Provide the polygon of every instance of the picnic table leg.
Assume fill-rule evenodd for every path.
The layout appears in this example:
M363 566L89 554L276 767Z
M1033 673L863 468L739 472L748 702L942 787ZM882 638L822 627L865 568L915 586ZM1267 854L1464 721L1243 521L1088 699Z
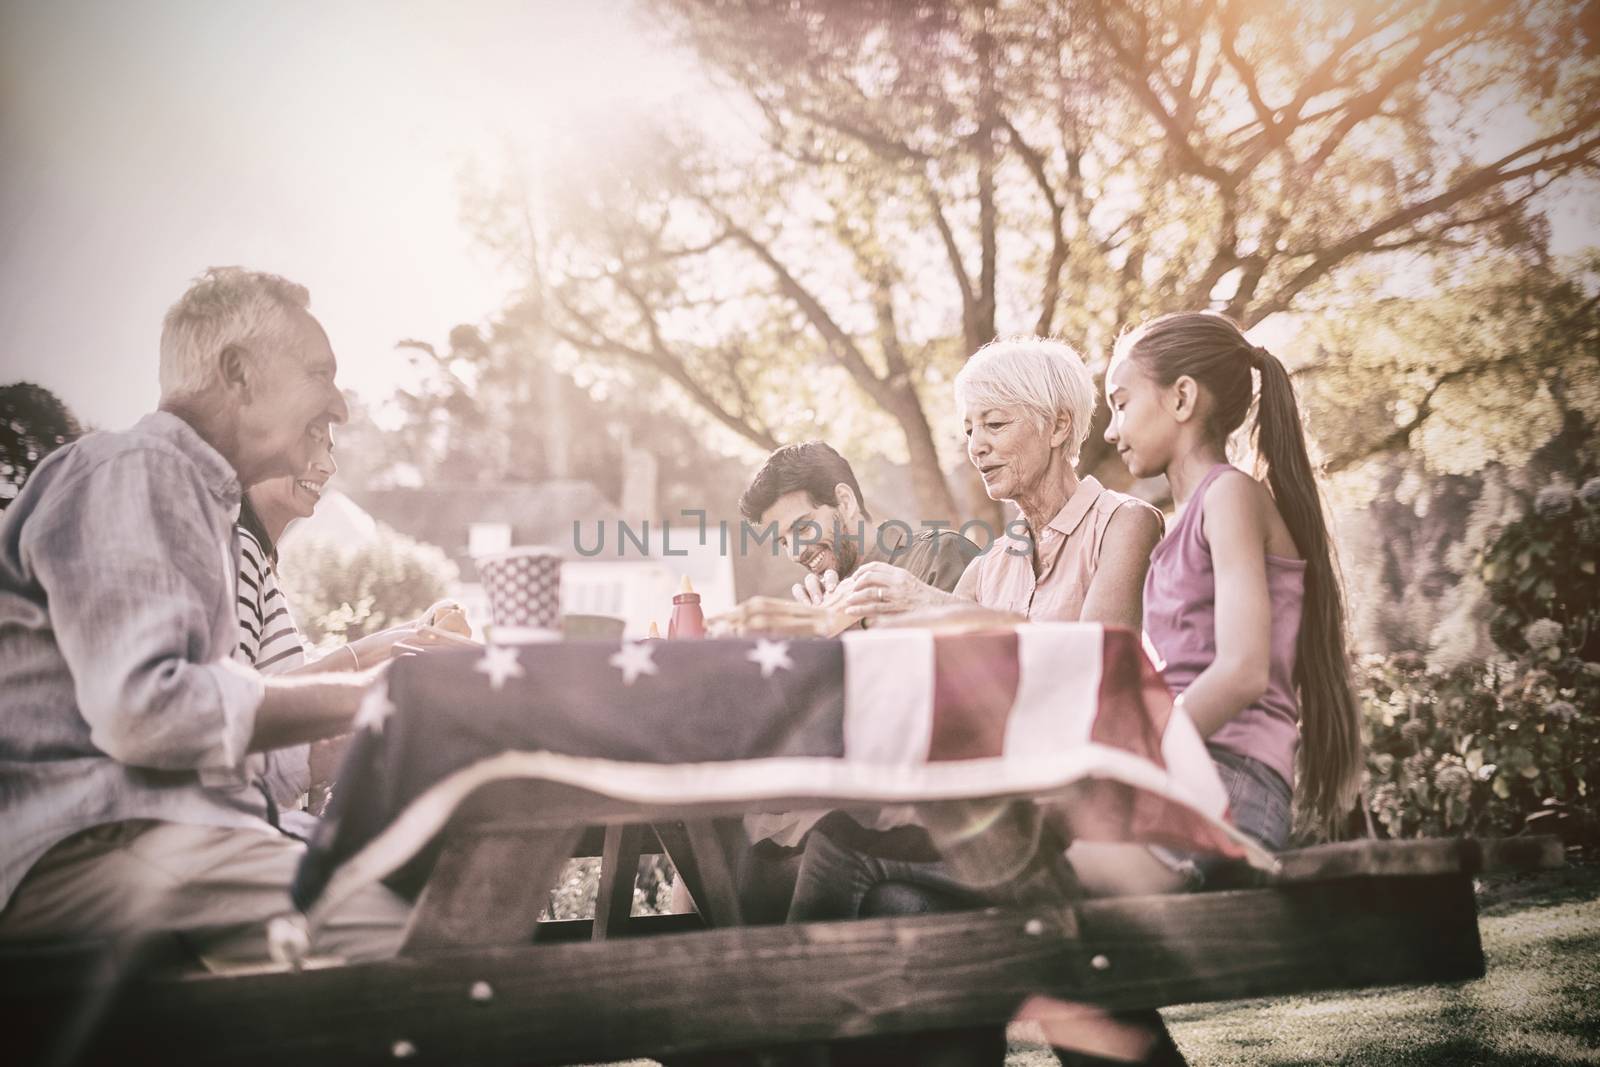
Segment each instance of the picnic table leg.
M459 835L448 838L410 919L401 951L402 955L415 955L453 947L488 947L529 942L552 885L582 833L581 827L567 829ZM508 880L502 876L506 869L520 871L523 877Z
M658 838L707 925L717 927L740 925L742 918L731 859L744 844L742 825L735 819L718 819L656 824L655 828Z
M634 887L647 828L639 824L606 825L602 850L599 883L591 938L596 941L623 934L631 915Z

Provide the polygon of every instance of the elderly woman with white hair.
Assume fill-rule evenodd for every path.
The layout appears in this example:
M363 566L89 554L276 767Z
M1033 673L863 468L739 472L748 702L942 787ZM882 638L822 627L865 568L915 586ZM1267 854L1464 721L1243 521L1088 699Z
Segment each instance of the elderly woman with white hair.
M989 498L1011 502L1020 510L1021 528L1015 523L968 567L953 592L948 595L914 580L906 571L872 563L858 571L844 610L873 619L918 610L975 601L983 607L1039 621L1094 621L1140 628L1141 591L1150 556L1164 529L1160 511L1136 498L1107 489L1094 476L1079 477L1074 469L1090 427L1097 396L1092 377L1080 357L1065 343L1040 337L994 341L973 355L955 379L955 395L967 440L967 457L980 473Z
M990 499L1013 502L1022 518L968 566L952 594L943 593L890 566L873 562L857 570L844 610L869 618L922 623L941 619L1092 621L1140 628L1142 588L1151 553L1164 530L1160 511L1136 498L1107 489L1094 476L1079 477L1074 468L1089 431L1097 395L1091 375L1072 347L1053 339L1027 338L992 342L971 357L956 379L955 392L967 439L968 458L979 471ZM957 909L997 903L1049 874L1040 866L1027 879L980 886L969 882L970 861L959 872L940 856L923 829L905 826L889 829L862 826L844 812L834 812L808 836L788 917L793 922ZM889 1064L1002 1064L1007 1053L1003 1028L989 1027L890 1041L867 1041L833 1049L835 1061Z
M1141 500L1110 490L1074 469L1094 415L1094 379L1072 347L1040 337L996 341L978 350L955 379L955 398L966 432L966 453L993 501L1010 501L1022 514L984 554L970 562L952 594L941 592L894 567L873 562L857 570L842 608L869 619L933 621L946 612L954 619L1106 622L1140 629L1143 579L1162 531L1162 514ZM833 813L809 834L789 910L789 921L829 920L980 907L1026 890L1021 883L977 886L942 859L924 829L864 827L846 813ZM833 1061L881 1064L1003 1064L1006 1048L1003 1027L981 1027L892 1040L865 1040L832 1048Z

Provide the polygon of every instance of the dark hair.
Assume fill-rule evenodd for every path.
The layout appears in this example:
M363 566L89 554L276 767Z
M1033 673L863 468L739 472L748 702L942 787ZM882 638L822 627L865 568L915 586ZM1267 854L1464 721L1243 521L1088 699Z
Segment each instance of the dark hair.
M1214 312L1186 312L1162 316L1137 329L1117 346L1158 382L1168 386L1182 376L1191 376L1214 401L1207 428L1221 441L1243 424L1252 403L1252 369L1260 373L1261 387L1253 434L1258 458L1257 477L1265 477L1279 511L1306 563L1305 598L1296 649L1295 678L1301 709L1300 791L1302 816L1331 831L1353 805L1362 764L1359 712L1348 669L1343 595L1291 379L1281 362L1265 349L1250 343L1234 320Z
M780 496L803 489L815 507L836 503L835 487L842 483L851 489L864 516L870 519L856 477L848 462L835 450L819 439L780 447L771 454L740 499L739 510L748 521L757 522Z
M278 559L277 547L268 533L264 524L250 501L248 494L241 496L241 506L237 524L257 540L269 564L275 567Z

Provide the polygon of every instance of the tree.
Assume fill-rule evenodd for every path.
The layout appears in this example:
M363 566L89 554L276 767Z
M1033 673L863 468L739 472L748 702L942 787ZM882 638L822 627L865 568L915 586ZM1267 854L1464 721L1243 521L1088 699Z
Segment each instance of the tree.
M1593 431L1600 417L1600 254L1568 268L1555 263L1524 265L1508 257L1485 259L1424 295L1375 299L1336 315L1323 315L1310 331L1323 356L1297 376L1302 399L1328 440L1344 443L1328 449L1326 470L1337 475L1375 456L1402 451L1415 453L1421 468L1436 475L1473 474L1491 462L1518 468L1549 442L1581 425Z
M17 496L28 477L41 460L52 451L80 436L83 431L73 414L51 391L33 383L20 382L0 387L0 511Z
M1285 5L1264 0L923 1L658 0L661 21L739 101L715 123L652 121L582 155L553 156L536 206L518 188L476 212L480 234L528 269L544 336L582 355L622 362L664 381L755 449L823 431L903 456L927 518L977 510L971 481L948 477L949 380L972 350L1001 333L1053 333L1100 354L1121 325L1161 309L1214 306L1251 325L1346 291L1373 293L1372 273L1458 262L1493 248L1536 263L1548 237L1539 195L1554 183L1593 175L1600 143L1600 95L1580 13L1557 4L1395 0ZM1093 434L1082 465L1116 462Z
M1298 376L1308 420L1328 443L1325 468L1335 475L1357 644L1368 651L1426 650L1432 667L1447 668L1491 655L1488 626L1504 616L1490 601L1477 562L1502 527L1521 516L1544 487L1582 484L1600 465L1594 442L1600 409L1600 257L1565 268L1489 260L1464 273L1443 294L1378 300L1321 320L1311 332L1323 355Z
M682 509L703 509L713 514L731 514L747 472L740 462L708 446L698 428L637 382L628 368L562 367L551 350L537 348L527 304L515 304L486 326L458 325L442 348L420 340L404 340L399 346L409 360L406 388L396 390L379 410L358 401L340 443L341 480L373 488L395 484L526 484L565 478L588 480L612 501L623 503L624 472L630 447L648 449L657 460L659 488L655 514L629 515L631 521L678 516Z

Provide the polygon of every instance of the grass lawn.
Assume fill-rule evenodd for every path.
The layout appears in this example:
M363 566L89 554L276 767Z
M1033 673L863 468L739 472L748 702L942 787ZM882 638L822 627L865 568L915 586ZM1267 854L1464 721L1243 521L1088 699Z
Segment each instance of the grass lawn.
M1553 1064L1600 1064L1600 864L1590 863L1538 874L1488 877L1479 881L1480 929L1487 960L1486 978L1465 983L1181 1006L1163 1011L1178 1044L1194 1067L1288 1067L1292 1065L1348 1064L1363 1067L1529 1067ZM1027 1026L1014 1026L1006 1067L1053 1067L1058 1062L1048 1048L1031 1039ZM655 1061L639 1060L628 1067L647 1067Z
M1244 1065L1357 1064L1363 1067L1465 1067L1471 1065L1600 1064L1600 865L1589 864L1536 875L1483 878L1479 890L1480 928L1487 960L1486 978L1467 983L1182 1006L1163 1012L1179 1045L1195 1066ZM1013 1040L1007 1067L1046 1067L1057 1062L1047 1049L1025 1040Z

